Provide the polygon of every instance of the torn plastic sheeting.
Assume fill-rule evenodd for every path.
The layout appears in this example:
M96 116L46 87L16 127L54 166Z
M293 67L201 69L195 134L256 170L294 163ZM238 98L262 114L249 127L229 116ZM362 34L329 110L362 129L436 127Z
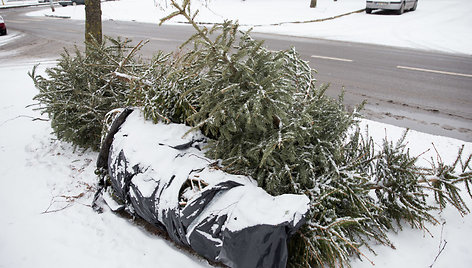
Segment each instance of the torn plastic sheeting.
M145 120L140 110L133 110L114 133L108 150L102 150L99 159L103 159L103 153L108 153L108 169L114 198L120 200L130 212L138 215L151 224L166 231L172 239L178 243L189 246L199 254L213 261L221 262L231 267L285 267L288 256L286 241L304 222L304 218L308 210L309 199L303 195L284 195L273 197L257 186L256 182L248 177L228 174L220 170L213 161L205 157L201 149L205 144L206 138L199 132L191 132L185 135L191 128L184 125L174 124L154 124Z

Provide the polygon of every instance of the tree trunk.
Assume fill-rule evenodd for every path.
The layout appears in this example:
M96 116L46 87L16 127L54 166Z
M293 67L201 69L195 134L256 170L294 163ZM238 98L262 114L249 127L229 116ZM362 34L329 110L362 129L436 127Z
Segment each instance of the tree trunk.
M315 8L317 4L317 0L311 0L310 4L310 8Z
M100 44L102 41L102 28L101 13L102 15L101 8L101 0L85 0L85 15L86 19L85 26L85 41L90 42L94 39Z

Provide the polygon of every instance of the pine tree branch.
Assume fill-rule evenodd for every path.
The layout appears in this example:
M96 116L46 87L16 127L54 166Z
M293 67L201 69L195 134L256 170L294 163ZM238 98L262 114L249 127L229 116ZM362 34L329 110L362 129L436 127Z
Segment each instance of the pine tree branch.
M234 73L237 71L233 63L228 56L227 51L223 50L223 53L220 57L220 50L216 46L215 42L212 41L208 36L208 31L204 26L203 30L195 21L195 17L198 15L198 11L192 16L185 10L189 8L190 1L185 0L182 6L175 2L175 0L171 0L171 5L178 10L167 17L161 20L160 25L165 21L170 19L176 16L181 15L190 23L197 32L198 36L203 39L215 54L217 56L225 63L228 64L233 72Z
M122 73L116 71L112 73L112 77L113 76L117 78L122 79L127 82L138 81L142 83L147 86L153 86L153 83L150 81L145 80L139 77Z

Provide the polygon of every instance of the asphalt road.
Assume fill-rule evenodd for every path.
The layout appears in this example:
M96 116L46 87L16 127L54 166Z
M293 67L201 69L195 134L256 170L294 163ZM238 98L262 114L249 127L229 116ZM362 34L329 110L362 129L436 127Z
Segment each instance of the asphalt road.
M345 88L345 102L350 108L366 99L367 103L362 113L366 118L437 135L447 136L472 142L472 56L450 54L354 43L264 34L252 34L256 38L266 40L266 44L271 50L287 49L293 45L318 73L317 78L320 83L331 83L328 94L335 97ZM43 17L28 17L23 14L38 8L13 9L0 10L0 14L4 17L10 35L21 35L13 42L0 47L0 63L5 60L28 60L50 58L57 58L63 47L71 48L75 45L83 46L84 30L84 22L67 19ZM103 31L105 35L122 37L132 39L136 43L141 40L149 40L148 44L140 51L144 57L149 57L158 50L173 51L193 33L192 28L186 25L166 26L158 27L156 17L156 24L112 21L103 21Z

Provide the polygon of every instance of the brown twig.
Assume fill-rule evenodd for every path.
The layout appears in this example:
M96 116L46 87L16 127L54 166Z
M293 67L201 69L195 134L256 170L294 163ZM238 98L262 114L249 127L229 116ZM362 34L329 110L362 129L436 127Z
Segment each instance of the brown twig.
M45 211L41 212L41 214L45 214L52 213L56 212L61 211L73 205L73 203L69 202L68 201L67 205L61 208L52 210L49 210L53 204L57 203L57 201L55 201L55 198L58 196L54 196L53 198L52 196L50 203L48 207Z
M29 118L33 120L31 121L49 121L49 119L40 118L24 115L20 115L18 116L17 116L13 118L3 121L0 125L1 126L2 126L8 122L12 121L19 118Z
M439 251L435 258L433 262L429 267L430 268L434 267L433 266L436 262L439 257L444 250L447 244L447 241L445 240L443 240L443 233L444 227L446 222L443 222L441 230L440 240L439 247ZM443 243L444 241L444 245Z
M61 195L55 196L52 197L49 206L40 214L45 214L57 212L64 210L72 206L78 199L82 198L85 194L86 193L80 193L80 194L72 196ZM60 208L51 210L50 209L55 203L59 203L59 202L63 203L67 203L66 205ZM64 201L56 201L56 198L62 198L66 200Z

